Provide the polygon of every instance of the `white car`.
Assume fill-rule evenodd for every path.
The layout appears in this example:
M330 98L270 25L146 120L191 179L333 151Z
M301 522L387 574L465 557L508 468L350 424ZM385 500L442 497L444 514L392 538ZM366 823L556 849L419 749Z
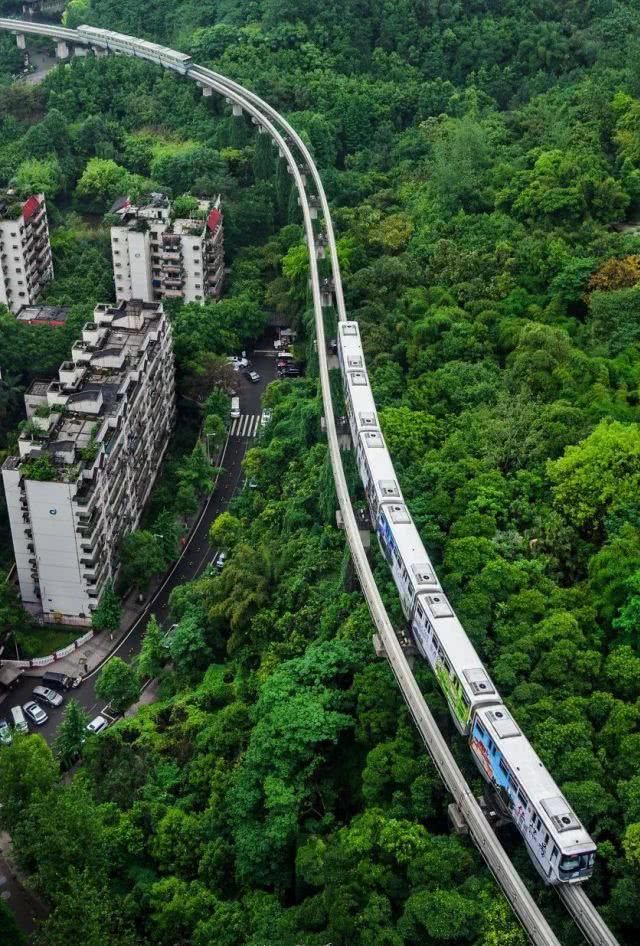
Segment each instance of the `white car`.
M272 413L270 409L266 409L262 412L260 424L261 423L261 428L265 428L271 421L272 417Z
M47 703L51 706L58 707L63 703L63 696L59 693L47 687L41 686L36 686L33 691L33 695L38 701Z
M103 715L97 715L92 721L87 724L87 729L91 734L96 734L101 732L109 726L109 722Z
M5 719L0 719L0 742L6 745L10 745L12 741L11 729Z
M226 562L226 554L223 550L217 557L215 564L216 569L220 572L224 569Z
M23 705L23 710L26 716L33 721L36 725L40 726L47 722L48 716L46 712L34 701L30 701Z

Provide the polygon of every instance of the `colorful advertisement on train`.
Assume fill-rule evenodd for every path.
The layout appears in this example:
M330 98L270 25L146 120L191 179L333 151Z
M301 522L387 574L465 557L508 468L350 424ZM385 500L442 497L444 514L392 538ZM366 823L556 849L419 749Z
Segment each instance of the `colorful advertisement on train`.
M436 677L463 732L468 725L470 714L470 707L466 705L463 697L461 688L456 678L451 676L439 655L433 667Z
M492 754L489 747L489 736L485 729L481 730L476 718L471 741L471 749L485 774L487 781L504 793L508 794L508 772L499 765L500 753Z
M440 652L436 635L425 627L416 628L420 640L421 648L434 672L439 684L447 699L454 715L460 725L462 731L466 731L470 718L470 707L466 705L462 695L462 690L456 679L451 677Z

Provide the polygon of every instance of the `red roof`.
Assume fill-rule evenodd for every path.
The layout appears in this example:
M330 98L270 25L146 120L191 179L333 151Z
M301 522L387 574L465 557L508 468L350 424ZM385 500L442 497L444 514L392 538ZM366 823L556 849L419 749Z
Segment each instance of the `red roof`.
M29 221L40 208L40 200L35 196L30 196L23 206L22 215L25 223L28 223Z
M216 230L220 224L222 219L222 214L219 210L214 208L211 211L207 219L207 224L208 228L212 231Z

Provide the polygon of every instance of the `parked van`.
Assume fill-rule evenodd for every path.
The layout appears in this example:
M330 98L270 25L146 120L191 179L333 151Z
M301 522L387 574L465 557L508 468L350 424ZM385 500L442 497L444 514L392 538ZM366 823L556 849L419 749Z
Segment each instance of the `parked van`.
M231 406L230 417L233 419L240 417L240 398L236 396L231 399Z
M12 723L14 728L17 732L24 733L28 733L28 725L21 706L15 706L11 709Z
M70 689L74 684L74 680L65 674L53 671L46 671L41 678L43 686L61 692Z

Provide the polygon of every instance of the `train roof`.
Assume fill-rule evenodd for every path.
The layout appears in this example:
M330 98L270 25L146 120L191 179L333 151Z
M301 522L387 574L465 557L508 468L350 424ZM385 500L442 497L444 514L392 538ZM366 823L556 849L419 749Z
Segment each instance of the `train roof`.
M380 501L386 499L398 502L403 502L403 498L392 461L380 431L366 430L359 434L361 450L365 457L368 470Z
M405 503L388 503L383 509L400 558L411 577L413 585L427 584L436 590L440 587L435 571L409 511Z
M500 699L495 686L489 676L476 650L466 634L449 601L442 591L422 592L418 594L417 607L426 614L447 657L474 705L480 700L488 698L494 702Z
M565 854L581 853L595 849L595 843L582 824L533 748L503 703L491 706L478 709L476 713L476 721L483 725L501 752L514 777L540 817L557 847Z
M339 326L340 347L346 385L358 428L379 428L379 422L375 403L366 369L366 365L357 323L353 322L342 322Z
M348 394L355 417L358 429L379 429L379 422L376 407L367 373L363 368L354 369L346 364L346 372ZM350 360L353 356L348 356Z

